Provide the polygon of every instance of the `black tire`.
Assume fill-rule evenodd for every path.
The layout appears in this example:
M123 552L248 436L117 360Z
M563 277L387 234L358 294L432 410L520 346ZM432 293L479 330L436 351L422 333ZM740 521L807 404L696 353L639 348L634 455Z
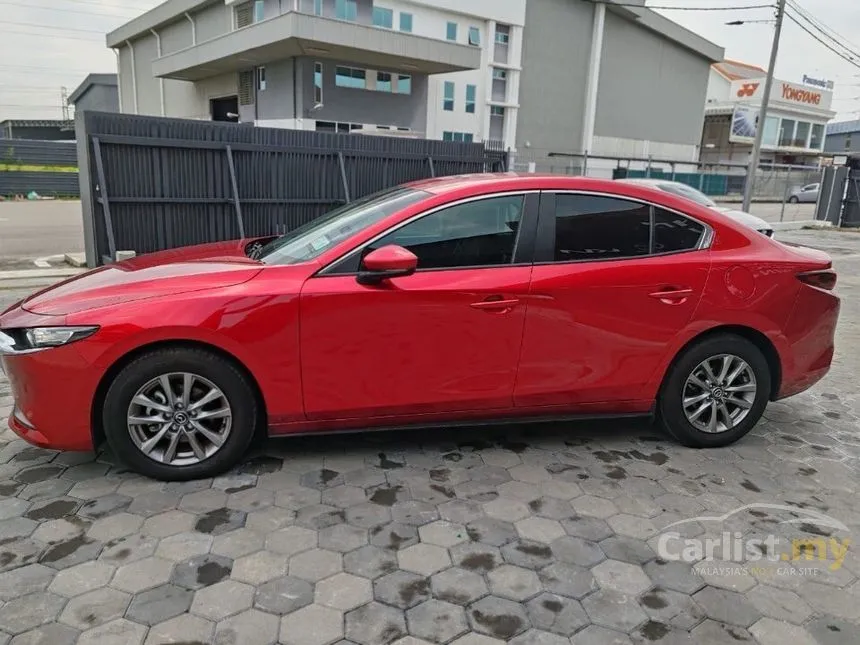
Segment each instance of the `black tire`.
M788 200L789 203L795 204L799 203L799 198L796 196L791 196Z
M137 472L159 480L182 481L210 477L223 473L239 461L255 436L259 411L254 391L246 376L228 360L204 349L176 347L156 350L137 357L119 372L108 389L103 410L103 423L108 444L118 458ZM211 456L194 464L180 466L163 464L148 457L136 446L129 433L127 418L129 406L138 389L164 373L189 372L208 380L223 392L232 410L232 427L222 446Z
M699 448L719 447L731 444L747 434L759 421L767 405L770 396L772 378L767 360L756 345L743 337L732 334L720 334L705 338L684 350L673 363L663 383L658 402L658 416L666 431L684 445ZM752 404L746 417L732 428L718 433L709 433L697 428L688 420L683 408L682 400L687 379L700 364L707 359L722 354L731 354L744 360L750 367L755 377L756 389Z

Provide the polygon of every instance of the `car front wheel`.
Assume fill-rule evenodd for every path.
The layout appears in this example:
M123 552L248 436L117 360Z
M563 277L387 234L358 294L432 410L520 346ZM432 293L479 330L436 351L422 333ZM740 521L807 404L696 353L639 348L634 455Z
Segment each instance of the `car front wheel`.
M166 348L142 355L128 364L117 374L106 395L103 420L107 440L117 457L142 474L163 480L184 480L215 476L233 466L242 456L253 438L257 415L256 399L247 378L229 361L216 354L196 348Z
M730 334L721 334L704 339L691 346L680 356L671 369L662 389L659 404L659 415L666 430L685 445L696 447L718 447L733 443L748 433L760 419L766 407L771 389L771 375L767 360L755 344L742 337Z
M796 196L791 196L788 201L794 204L799 203L799 198Z

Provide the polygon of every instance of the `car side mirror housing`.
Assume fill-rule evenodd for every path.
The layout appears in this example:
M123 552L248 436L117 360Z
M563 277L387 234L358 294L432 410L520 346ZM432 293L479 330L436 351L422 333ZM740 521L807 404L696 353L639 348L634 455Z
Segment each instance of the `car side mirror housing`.
M390 278L409 276L416 271L418 263L418 257L406 248L396 245L387 245L371 252L363 258L360 271L357 276L357 283L364 285L376 285Z

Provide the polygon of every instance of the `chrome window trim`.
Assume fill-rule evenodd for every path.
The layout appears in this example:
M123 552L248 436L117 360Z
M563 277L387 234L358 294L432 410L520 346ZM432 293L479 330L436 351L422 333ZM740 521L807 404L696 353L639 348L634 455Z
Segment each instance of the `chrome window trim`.
M710 225L684 212L640 198L620 194L589 190L563 189L545 189L540 192L571 195L585 195L630 201L666 211L688 219L702 226L704 230L696 247L690 249L660 253L651 253L644 255L603 258L557 261L551 261L535 262L535 265L542 265L593 262L605 262L621 260L639 260L657 257L676 255L709 249L713 243L714 231Z
M517 195L538 194L546 191L538 189L528 189L526 190L513 190L490 193L464 198L434 207L430 210L424 211L390 228L334 260L318 271L312 277L347 276L356 274L354 273L330 273L330 269L341 262L360 252L367 246L417 220L445 209L464 204L487 199ZM416 273L421 272L447 270L460 270L532 265L532 263L513 263L498 265L474 265L459 267L429 268L416 270ZM512 257L515 257L520 240L518 231L513 250ZM525 198L522 205L525 209Z

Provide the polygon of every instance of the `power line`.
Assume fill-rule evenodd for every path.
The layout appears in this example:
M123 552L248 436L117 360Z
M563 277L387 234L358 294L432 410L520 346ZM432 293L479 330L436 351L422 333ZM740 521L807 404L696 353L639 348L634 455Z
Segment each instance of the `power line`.
M811 30L793 15L789 12L786 12L787 17L804 31L832 52L852 65L860 69L860 63L855 58L837 50L830 44L825 41Z
M706 7L698 6L668 6L646 5L631 3L628 4L612 2L612 6L617 7L633 7L641 9L675 10L680 11L738 11L768 8L774 8L773 4L766 4L719 7L710 6ZM598 3L602 0L589 0L594 3Z
M104 47L104 38L91 38L80 36L64 35L17 30L13 33L9 34L5 36L19 35L43 37L90 42L91 43L101 43Z
M104 18L114 17L128 19L136 17L135 15L121 14L114 14L102 12L73 9L54 8L16 2L11 2L7 0L0 0L0 5L23 7L30 9L36 9L53 12L58 11L66 13L71 13L83 15L97 16L106 17Z
M19 26L45 28L67 31L90 33L105 35L107 31L103 30L85 29L47 25L37 23L21 22L0 20L0 23Z
M802 7L799 3L794 0L788 0L789 6L808 22L812 24L838 46L842 47L857 56L860 56L857 52L860 51L860 47L852 43L846 38L824 23Z

